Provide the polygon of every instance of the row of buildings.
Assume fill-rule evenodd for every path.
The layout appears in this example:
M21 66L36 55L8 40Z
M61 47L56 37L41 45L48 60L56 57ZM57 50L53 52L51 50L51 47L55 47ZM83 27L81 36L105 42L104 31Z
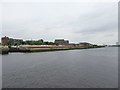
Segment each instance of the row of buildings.
M69 40L60 39L56 39L53 43L55 43L57 45L64 45L70 47L87 47L93 45L91 44L86 42L78 43L80 44L69 43ZM25 43L26 42L28 42L21 39L15 39L11 38L4 36L6 37L2 37L1 40L3 46L8 45L14 45L12 46L19 45L24 45ZM41 40L37 40L37 42L42 42L40 44L44 42L43 39L39 39ZM29 43L27 43L27 44L28 44Z
M11 38L4 36L6 37L2 37L1 40L2 45L5 45L3 46L8 45L19 45L23 43L23 40L21 39L15 39Z
M11 38L4 36L6 37L2 37L1 40L1 42L3 46L8 45L14 45L12 46L18 45L22 45L26 43L24 42L28 42L30 41L25 41L22 39L17 39ZM41 39L37 41L42 42L44 41Z

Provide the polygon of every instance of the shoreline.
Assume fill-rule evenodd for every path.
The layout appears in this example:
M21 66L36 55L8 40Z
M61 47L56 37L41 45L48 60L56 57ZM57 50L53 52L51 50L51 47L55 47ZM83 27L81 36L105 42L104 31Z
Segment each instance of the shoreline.
M25 49L16 48L2 49L2 51L0 51L0 55L1 53L2 55L16 52L20 53L18 52L24 53L28 53L41 52L49 52L58 51L69 50L73 50L84 49L88 49L101 48L105 48L102 46L98 46L100 47L91 47L77 48L49 48L45 49L44 47L44 49L38 48L37 49L33 48L28 49L24 48Z

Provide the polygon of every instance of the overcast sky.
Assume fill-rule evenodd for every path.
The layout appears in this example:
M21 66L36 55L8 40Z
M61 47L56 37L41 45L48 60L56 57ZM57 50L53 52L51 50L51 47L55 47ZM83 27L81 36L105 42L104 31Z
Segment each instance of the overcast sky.
M6 36L16 38L21 38L25 40L28 39L36 40L41 38L45 40L46 41L53 41L56 39L63 39L70 40L70 42L76 42L74 43L83 42L87 42L101 44L114 44L117 42L118 38L118 6L117 8L118 3L110 2L102 2L104 3L98 2L55 2L43 2L35 3L37 2L27 3L23 2L17 3L13 2L13 3L6 2L2 4L2 36Z

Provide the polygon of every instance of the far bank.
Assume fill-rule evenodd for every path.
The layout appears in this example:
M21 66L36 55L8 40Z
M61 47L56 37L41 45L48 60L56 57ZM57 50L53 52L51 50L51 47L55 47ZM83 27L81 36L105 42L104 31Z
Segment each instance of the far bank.
M101 48L105 46L101 46L87 47L75 47L61 46L57 46L53 45L55 46L51 45L44 46L38 45L25 45L23 46L13 46L9 47L7 46L3 46L0 50L0 54L8 54L10 51L10 53L15 52L31 53L34 52L42 52L55 51L68 50L81 49L88 49L97 48Z

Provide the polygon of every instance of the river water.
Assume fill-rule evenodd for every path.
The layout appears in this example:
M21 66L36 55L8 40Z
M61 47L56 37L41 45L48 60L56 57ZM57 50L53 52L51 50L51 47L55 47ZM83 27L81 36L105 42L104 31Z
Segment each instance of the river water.
M89 49L75 50L57 51L51 52L47 52L27 53L11 53L8 55L3 55L2 58L2 73L3 73L2 77L3 83L2 81L3 88L117 88L118 86L118 48L116 47L107 47L105 48Z

